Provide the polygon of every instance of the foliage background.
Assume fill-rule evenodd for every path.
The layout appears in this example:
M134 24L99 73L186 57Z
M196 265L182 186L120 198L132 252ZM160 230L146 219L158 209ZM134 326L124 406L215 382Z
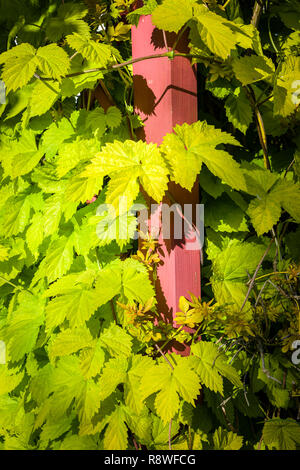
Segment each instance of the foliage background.
M0 62L7 91L7 102L0 106L0 180L0 339L7 344L7 363L0 365L0 449L299 449L299 368L291 360L293 342L299 339L299 264L300 178L299 102L297 82L300 78L299 39L300 6L298 1L244 1L148 0L142 10L134 10L134 0L76 2L0 0ZM192 334L164 322L156 309L155 293L151 280L159 259L156 242L146 239L141 253L131 241L136 227L134 215L126 228L129 237L125 242L104 226L101 241L95 231L102 218L95 215L98 204L108 202L117 207L123 193L130 203L141 200L140 186L159 203L172 180L190 190L200 173L201 202L205 204L206 241L202 281L203 299L180 300L177 324L195 328ZM159 148L138 141L135 132L142 124L133 107L130 31L131 24L137 24L140 14L152 14L153 23L162 30L178 33L189 27L191 63L198 63L199 87L199 123L178 126ZM185 358L167 353L169 344L175 339L191 346L191 355ZM117 213L116 226L124 228L123 213ZM176 50L167 53L172 61Z

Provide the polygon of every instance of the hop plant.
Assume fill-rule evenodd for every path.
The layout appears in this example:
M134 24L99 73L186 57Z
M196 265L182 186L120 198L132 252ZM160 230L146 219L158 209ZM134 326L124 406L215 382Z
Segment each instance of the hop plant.
M0 262L3 261L5 261L9 259L9 249L6 247L2 245L0 245Z
M211 319L216 308L217 304L212 305L213 299L207 303L202 301L200 297L198 298L194 295L190 293L192 301L188 301L185 297L181 296L179 302L179 307L181 311L176 313L176 323L179 325L186 325L192 328L197 324L201 323L205 320Z

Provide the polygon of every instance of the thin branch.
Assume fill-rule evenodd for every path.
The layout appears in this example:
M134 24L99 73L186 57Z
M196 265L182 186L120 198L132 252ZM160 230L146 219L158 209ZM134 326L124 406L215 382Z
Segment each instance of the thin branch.
M118 323L117 317L114 304L112 299L110 301L113 317L115 322L117 325Z
M258 272L263 262L269 251L274 240L272 238L269 245L265 251L259 262L252 278L249 285L248 291L246 295L245 299L240 311L241 313L249 297L250 293L252 289Z
M34 295L31 291L21 286L19 286L8 280L4 277L0 275L0 280L1 280L6 283L19 290L24 290L31 294L32 295Z
M188 27L186 24L180 31L178 34L176 39L172 47L172 49L174 52L181 38Z
M169 423L169 434L168 438L169 446L169 450L172 450L171 443L171 438L172 422L172 418Z
M229 364L233 364L232 363L236 357L237 357L240 352L240 351L244 349L244 345L242 345L234 355L230 361Z
M201 60L205 62L213 63L222 64L222 61L214 58L215 57L208 57L201 55L175 52L171 51L171 52L160 53L131 59L122 63L113 64L109 66L105 67L100 67L81 71L68 74L66 74L64 78L69 78L89 73L110 71L125 67L132 64L147 60L168 57L171 59L175 57L195 58ZM38 77L44 80L53 80L52 78L48 77Z
M169 52L169 48L167 43L167 39L165 30L163 30L162 33L163 33L163 37L164 43L166 50L167 51Z
M171 368L173 371L174 369L174 367L168 359L164 353L161 349L156 343L155 346L156 348L164 358L165 360Z
M282 385L282 382L281 382L276 378L272 376L271 375L269 371L265 366L264 353L262 345L260 341L258 341L258 348L261 356L261 360L262 370L263 372L267 377L268 378Z
M263 5L261 0L257 0L255 3L252 16L251 23L251 24L257 28L258 26L258 25L262 11L262 7Z
M284 177L284 179L291 168L292 168L295 163L295 157L289 165L285 172Z
M264 159L264 164L266 169L270 170L271 168L269 157L268 155L267 140L264 123L256 100L254 92L251 86L250 85L243 87L249 100L254 113L257 128L259 136L260 143L263 151Z

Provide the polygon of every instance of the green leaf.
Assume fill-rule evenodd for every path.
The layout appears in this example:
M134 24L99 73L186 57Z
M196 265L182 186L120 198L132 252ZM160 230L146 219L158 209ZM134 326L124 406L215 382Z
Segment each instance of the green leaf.
M139 193L139 180L145 190L155 201L160 202L167 188L168 176L167 169L161 156L159 150L155 144L147 144L141 141L136 142L127 140L123 143L115 140L113 144L108 143L105 146L83 173L81 177L97 177L102 178L106 175L112 177L108 185L106 202L113 205L116 211L116 215L125 210L129 210Z
M106 122L108 127L112 129L117 128L121 123L122 116L121 112L118 108L114 106L110 106L107 111L106 114Z
M237 240L231 240L226 248L215 257L213 263L213 277L211 278L213 291L216 299L220 304L228 302L232 303L240 308L245 298L247 291L247 284L248 278L247 271L251 277L254 272L265 250L265 246L252 243L241 242Z
M77 4L73 2L67 2L59 6L58 12L58 16L49 18L45 21L46 35L50 41L57 41L63 36L73 33L77 33L84 37L89 36L89 27L87 23L82 20L87 15L88 11L85 5L81 4Z
M66 236L62 236L58 239L53 241L50 245L47 251L46 255L35 274L33 281L33 285L40 279L47 277L49 283L63 276L70 268L73 261L73 242L72 238L67 238Z
M9 98L9 103L8 112L6 112L5 116L5 120L7 120L15 116L16 116L27 107L29 99L31 95L32 91L32 84L28 85L23 87L23 88L18 90L13 93L10 93Z
M197 1L193 0L164 0L161 5L157 6L152 14L152 20L154 25L160 29L172 32L178 32L182 27L188 21L192 18L193 14L193 7Z
M119 355L123 355L127 357L131 354L132 342L132 338L120 327L114 324L103 331L100 336L99 341L100 345L109 352L109 354L117 358Z
M44 239L44 221L40 214L41 213L36 213L32 218L31 223L26 232L26 241L29 248L32 253L32 254L37 255L38 251L38 249L42 243Z
M131 363L129 368L124 386L124 393L125 403L132 411L138 415L141 413L145 406L142 400L142 395L140 391L140 385L141 379L153 365L153 360L146 356L137 355L133 355L131 359Z
M200 386L199 381L195 373L187 366L188 360L182 358L179 362L173 369L165 362L148 369L141 381L140 389L143 401L152 394L158 392L155 399L155 407L158 414L165 423L170 421L175 415L179 407L179 396L189 403L193 404L199 392Z
M39 150L37 148L34 131L27 130L22 133L21 139L13 144L11 148L11 155L12 159L11 166L11 173L12 179L22 175L29 173L38 163L44 154Z
M40 437L40 439L46 443L47 443L52 440L55 440L59 438L68 431L70 430L72 423L73 417L72 415L61 419L57 422L53 423L47 422L43 427Z
M236 387L242 387L242 383L236 370L231 365L227 364L225 355L220 353L216 345L212 343L202 341L192 346L191 351L193 355L193 361L192 363L201 381L206 387L215 392L219 392L223 396L223 381L222 376L224 376L233 383Z
M251 221L256 231L258 236L262 235L272 229L274 225L278 222L281 214L281 208L273 197L272 193L266 195L263 197L252 200L249 206L248 211L251 218Z
M98 385L92 380L87 380L83 391L81 396L77 398L76 408L77 408L80 424L82 426L89 425L91 422L93 417L97 412L100 407L100 400L99 395L100 397L99 389Z
M285 62L281 63L274 88L274 115L279 115L283 117L288 116L296 111L296 107L298 107L300 102L300 86L299 82L300 72L300 58L291 56Z
M192 188L201 169L202 163L205 163L209 170L226 183L237 189L245 188L244 177L239 166L228 153L223 150L216 149L216 145L225 144L240 145L237 140L230 135L203 122L199 121L191 125L185 124L174 128L175 134L167 134L164 139L161 149L172 170L171 179L190 191Z
M244 211L236 204L226 195L222 195L222 198L207 202L205 206L205 222L206 226L210 226L216 231L227 232L229 233L241 231L247 231L248 227L246 221Z
M224 21L222 17L210 11L203 5L198 6L198 11L196 18L198 21L197 27L201 38L204 43L212 53L224 59L228 58L235 47L237 42L234 34Z
M84 178L80 175L74 175L68 182L65 194L66 199L72 202L81 203L79 202L85 203L93 198L101 190L103 183L103 177L96 175L88 178Z
M102 401L111 395L116 389L119 384L126 382L126 376L128 365L128 358L122 357L111 359L107 362L106 362L101 375L98 382L100 389L100 397L101 401Z
M274 447L278 450L296 450L296 445L300 445L300 427L298 423L294 420L289 418L287 419L283 419L275 418L265 422L263 430L263 439L266 444L270 447Z
M95 42L94 40L88 38L76 33L73 34L66 37L69 46L78 52L86 59L93 63L97 64L97 67L105 67L109 61L111 57L111 47L107 44Z
M24 192L15 197L12 197L8 199L4 208L1 215L1 232L5 237L9 237L23 232L28 223L30 212L31 205L28 197L28 193Z
M236 434L231 431L227 431L221 427L217 427L219 428L214 432L213 437L214 450L240 450L243 444L243 437Z
M226 99L225 105L226 115L228 119L233 125L235 128L239 129L242 133L246 134L246 132L253 119L253 114L251 106L247 97L243 89L239 87L235 92Z
M11 398L8 394L2 395L0 391L0 405L0 432L2 433L9 429L14 429L15 423L15 419L20 406L17 398ZM1 372L1 365L0 368L0 378L1 376L0 382L4 379Z
M55 44L51 44L39 48L36 53L36 56L39 70L48 77L52 78L55 80L59 80L67 74L70 65L70 61L66 52L60 47Z
M2 78L5 83L7 92L16 90L26 85L32 78L37 68L36 51L34 47L27 43L23 43L5 52L0 55L0 63L4 64L2 74Z
M1 395L5 396L8 393L12 392L21 382L22 381L24 376L24 372L16 373L12 373L14 372L12 369L8 370L6 365L0 364L0 397Z
M102 305L107 302L117 295L122 293L127 299L129 303L136 301L144 304L152 297L154 297L154 290L149 278L147 271L143 265L136 260L128 259L123 262L115 261L109 264L101 270L97 278L95 290ZM137 292L136 285L140 286Z
M270 194L275 202L280 203L285 210L298 222L300 222L300 183L293 183L285 180L281 180L272 190Z
M86 436L70 435L66 437L65 437L60 446L60 450L70 451L73 450L89 450L87 451L95 450L99 450L99 449L96 442L94 437L92 436Z
M48 389L48 393L54 392L54 396L50 397L48 415L52 419L57 420L61 418L74 400L77 405L84 396L86 386L86 382L83 376L82 376L79 364L79 358L75 356L66 356L59 359L57 365L53 371L51 379L51 383ZM44 407L48 402L44 402ZM95 408L97 406L95 402Z
M71 289L65 294L57 297L49 302L46 309L46 325L48 330L50 330L61 324L67 318L69 321L71 328L79 327L84 325L86 321L90 318L101 304L101 299L98 298L95 291L79 287L77 288Z
M126 450L128 443L128 434L127 427L125 423L126 417L123 406L121 405L116 407L115 411L112 414L109 419L109 423L105 431L104 438L104 448L108 450Z
M80 327L73 329L67 329L60 332L54 339L50 344L49 349L49 357L52 362L54 358L72 354L84 348L91 346L93 339L89 331L86 327Z
M45 153L48 158L52 158L56 154L58 149L63 142L71 137L74 132L72 125L66 118L62 118L59 122L53 122L50 126L44 133L42 137L42 146Z
M87 349L81 352L80 359L80 366L83 374L86 379L92 378L99 374L104 364L105 360L105 353L101 346L98 340L93 348Z
M235 58L232 63L233 71L237 79L241 82L243 86L262 80L268 79L274 74L275 68L272 60L264 56L258 56L253 55L249 56L245 56L241 58Z
M152 285L146 268L137 261L132 259L126 259L122 264L123 273L122 276L122 292L130 303L137 301L144 304L151 298L156 296ZM140 286L137 291L136 286Z
M91 159L92 156L97 153L98 147L97 142L93 139L85 139L81 140L78 136L75 141L68 143L64 143L60 146L57 161L57 174L60 179L67 174L71 170L77 166L80 162Z
M52 81L47 81L37 80L33 90L32 95L29 101L29 105L26 111L30 118L36 116L40 116L47 112L53 105L59 97L60 93L60 86L58 82Z
M34 349L37 339L39 333L40 327L44 322L44 301L41 299L31 294L24 292L22 299L22 302L15 311L5 330L5 337L7 344L7 348L9 360L16 362L23 358L24 355L29 353Z

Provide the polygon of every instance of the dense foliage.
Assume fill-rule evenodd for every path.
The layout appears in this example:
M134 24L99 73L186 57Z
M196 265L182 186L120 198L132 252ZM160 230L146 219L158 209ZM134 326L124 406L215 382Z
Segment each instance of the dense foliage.
M0 296L0 338L6 345L6 363L0 365L0 449L295 449L300 446L299 411L299 371L297 355L292 361L293 346L299 338L300 210L300 1L253 1L149 0L138 10L134 0L87 0L83 3L52 0L0 0L0 62L7 95L5 104L0 104ZM192 327L193 334L164 322L156 308L155 292L150 275L160 261L157 243L148 237L138 251L133 240L136 227L136 216L122 217L134 202L143 200L139 187L159 203L172 180L190 191L200 174L201 202L205 204L205 241L202 298L180 299L176 323ZM199 122L177 126L160 147L137 140L136 131L142 124L133 107L130 30L142 14L151 14L153 23L161 30L181 35L188 30L191 64L198 63L199 87ZM188 358L166 353L173 338L192 347ZM104 216L97 214L97 206L106 202L116 208L115 218L101 226ZM177 36L173 50L165 52L171 61L176 55ZM127 205L119 204L121 196L127 196ZM119 236L121 228L127 235L127 241Z

